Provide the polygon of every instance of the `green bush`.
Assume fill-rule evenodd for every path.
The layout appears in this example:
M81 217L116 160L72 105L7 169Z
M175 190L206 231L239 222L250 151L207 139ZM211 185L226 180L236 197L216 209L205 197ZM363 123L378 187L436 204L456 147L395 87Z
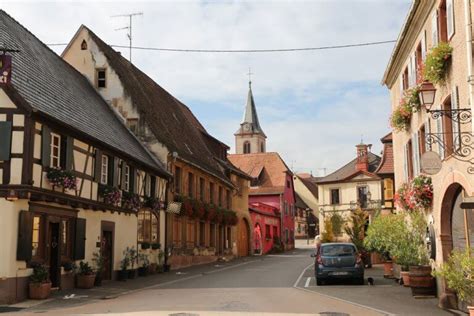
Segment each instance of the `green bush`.
M363 241L365 236L365 227L368 217L368 213L359 208L352 213L349 222L345 224L344 231L349 237L351 241L357 248L361 253L365 250Z
M402 101L398 107L393 111L391 116L390 119L390 124L393 129L397 131L406 131L409 129L412 115L413 111L413 108L407 103L403 100Z
M36 284L45 283L49 282L49 275L48 271L44 265L38 264L40 265L36 265L33 269L33 274L29 277L29 281L32 283Z
M424 80L428 81L434 84L445 84L446 74L448 69L449 61L452 55L452 47L448 43L444 42L440 42L437 46L432 48L430 52L427 54L423 70L423 76Z
M326 243L334 241L333 227L332 224L331 218L326 218L324 221L324 230L321 235L321 241L322 243Z
M90 275L95 274L92 268L89 264L88 262L81 261L79 265L79 268L77 274L80 275Z
M434 271L432 275L439 277L445 277L448 287L456 292L459 299L468 304L474 304L474 257L469 252L467 248L466 251L454 250L447 262L441 266L439 270Z
M331 216L332 230L333 234L336 236L341 235L344 223L344 220L340 214L336 213L335 213Z

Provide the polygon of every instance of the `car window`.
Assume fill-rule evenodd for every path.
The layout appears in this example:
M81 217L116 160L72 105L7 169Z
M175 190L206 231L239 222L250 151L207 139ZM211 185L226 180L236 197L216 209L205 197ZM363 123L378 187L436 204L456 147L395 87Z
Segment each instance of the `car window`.
M329 245L322 247L322 248L321 252L323 256L349 256L354 255L355 251L354 247L350 245Z

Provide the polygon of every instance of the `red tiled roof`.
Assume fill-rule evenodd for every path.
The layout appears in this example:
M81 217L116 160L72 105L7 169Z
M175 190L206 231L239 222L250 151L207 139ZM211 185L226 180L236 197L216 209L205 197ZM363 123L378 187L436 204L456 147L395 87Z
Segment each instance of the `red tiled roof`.
M376 171L374 172L377 174L393 174L394 172L394 159L393 152L392 135L390 132L390 134L381 139L384 144L384 148L381 161Z

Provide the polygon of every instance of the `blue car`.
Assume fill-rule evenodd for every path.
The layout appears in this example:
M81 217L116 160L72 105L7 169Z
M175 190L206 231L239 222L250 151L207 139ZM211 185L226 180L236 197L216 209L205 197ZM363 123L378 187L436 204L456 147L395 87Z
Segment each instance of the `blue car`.
M315 258L315 276L317 285L322 285L325 281L333 279L343 279L354 280L358 284L364 284L364 264L362 258L355 245L351 243L325 243L320 245L316 253L311 256Z

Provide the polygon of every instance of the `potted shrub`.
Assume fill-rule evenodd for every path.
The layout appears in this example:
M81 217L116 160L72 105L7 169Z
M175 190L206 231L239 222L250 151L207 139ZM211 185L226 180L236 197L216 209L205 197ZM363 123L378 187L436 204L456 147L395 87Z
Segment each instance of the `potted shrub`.
M89 289L93 287L94 285L96 274L92 268L87 262L81 261L79 265L79 268L77 272L76 287L82 289Z
M29 297L32 299L45 299L49 297L51 290L51 283L48 276L48 271L44 265L38 264L33 269L33 274L29 278Z
M124 256L120 263L120 270L118 273L118 280L121 281L126 281L128 278L128 268L130 264L130 261L128 256L128 252L124 250L123 255L124 253Z
M143 277L148 275L149 265L149 259L147 254L141 253L143 254L139 254L138 258L141 263L141 265L138 269L138 275Z
M439 269L433 272L433 275L437 277L441 277L445 278L448 287L456 292L459 300L465 304L467 304L470 316L474 316L474 256L471 255L468 249L464 250L465 251L454 250L447 262L442 265Z
M102 276L104 269L104 259L102 255L98 252L94 252L93 254L93 258L92 260L94 263L96 271L96 276L94 285L97 286L101 286L102 282Z

